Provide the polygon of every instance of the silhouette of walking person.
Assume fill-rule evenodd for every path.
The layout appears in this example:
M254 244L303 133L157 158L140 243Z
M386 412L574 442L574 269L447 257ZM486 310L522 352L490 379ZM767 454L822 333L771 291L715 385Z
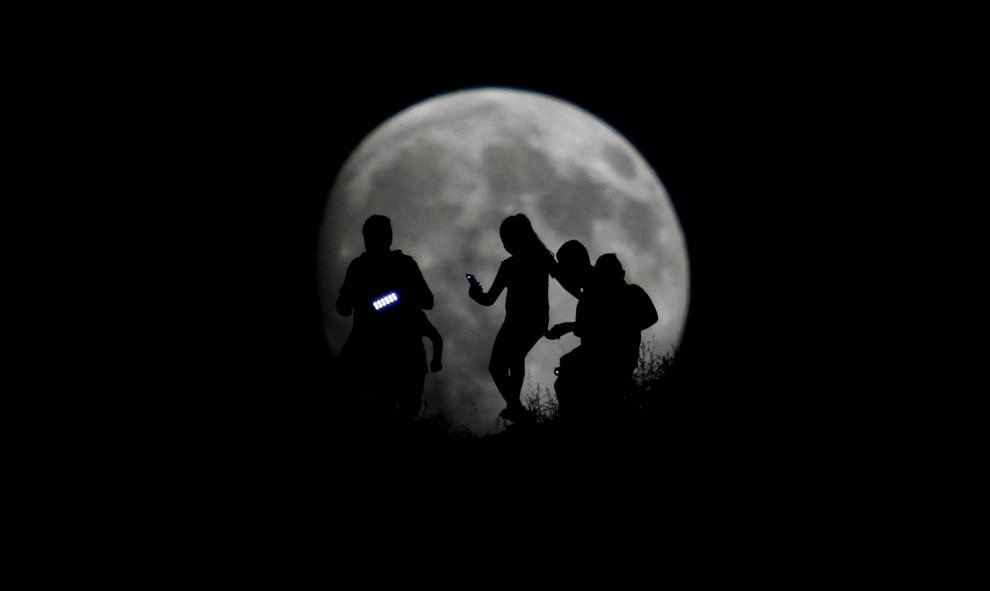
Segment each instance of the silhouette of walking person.
M351 331L338 357L344 372L345 389L354 397L360 398L374 419L409 421L420 412L425 376L427 371L425 350L422 337L427 334L434 342L434 366L439 368L442 343L436 330L428 321L423 310L433 308L434 298L414 259L398 250L391 250L392 230L389 218L375 214L366 220L362 229L366 251L350 263L336 303L336 311L344 316L354 315Z
M552 253L544 246L533 229L530 221L523 213L507 217L500 226L500 236L504 247L511 256L501 263L490 290L486 293L476 281L471 282L468 295L481 305L491 306L506 289L505 319L494 341L488 370L507 406L499 415L516 423L525 422L533 419L521 402L520 397L525 371L525 357L545 333L549 323L548 280L554 271L555 263Z
M578 304L574 323L561 323L548 330L548 338L557 338L571 331L581 339L581 345L561 359L560 376L555 385L563 416L568 415L576 421L586 421L594 416L613 415L620 409L622 396L638 361L642 330L652 326L658 319L657 311L648 295L640 286L624 282L625 271L615 255L610 253L601 256L586 278Z

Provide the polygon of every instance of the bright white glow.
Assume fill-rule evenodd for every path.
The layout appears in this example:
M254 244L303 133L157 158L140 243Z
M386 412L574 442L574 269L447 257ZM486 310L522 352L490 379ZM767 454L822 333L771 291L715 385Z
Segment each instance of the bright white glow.
M398 296L396 292L392 292L388 294L377 299L373 301L373 306L376 310L380 310L398 301Z

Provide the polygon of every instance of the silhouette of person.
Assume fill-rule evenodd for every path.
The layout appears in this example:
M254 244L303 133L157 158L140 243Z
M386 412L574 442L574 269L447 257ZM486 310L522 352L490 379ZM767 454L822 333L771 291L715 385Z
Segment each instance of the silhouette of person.
M557 338L571 329L581 340L581 346L561 358L560 376L555 385L562 414L583 421L593 417L613 414L620 409L622 397L638 362L642 331L658 321L658 314L648 294L638 285L625 283L625 272L615 254L609 253L599 257L583 289L577 306L575 322L556 325L548 331L549 338Z
M531 416L521 403L520 397L525 371L525 357L545 333L549 323L548 281L551 274L555 272L555 262L552 254L542 243L533 229L530 220L523 214L516 214L505 219L500 227L500 236L504 247L511 256L502 262L489 291L485 292L479 283L473 281L469 289L469 296L481 305L492 306L503 290L507 291L505 307L505 319L494 341L488 370L507 406L499 415L516 423L532 420Z
M336 303L336 311L344 316L354 315L351 332L340 353L339 362L344 371L345 389L353 396L362 398L374 418L410 420L420 412L427 365L422 336L430 333L423 310L433 308L434 298L414 259L398 250L391 250L392 230L389 218L373 214L362 227L366 251L350 263ZM439 358L434 348L435 363L439 364Z
M588 405L582 403L585 362L584 357L586 350L579 346L562 356L555 371L558 376L554 386L562 419L570 419ZM588 252L584 245L576 240L569 240L557 250L557 279L561 286L580 301L585 287L591 279L593 269ZM546 338L556 340L564 335L575 331L576 321L556 324L546 332Z
M588 252L582 243L576 240L570 240L560 247L557 252L556 278L562 287L577 299L581 298L583 288L589 281L593 270ZM574 330L574 322L557 324L547 331L546 338L557 339Z

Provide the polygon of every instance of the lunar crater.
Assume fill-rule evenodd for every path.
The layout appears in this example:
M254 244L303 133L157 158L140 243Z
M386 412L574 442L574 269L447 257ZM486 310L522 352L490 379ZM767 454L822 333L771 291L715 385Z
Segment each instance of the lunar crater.
M636 166L634 160L629 156L624 148L614 145L606 145L604 148L604 156L606 161L619 176L627 180L633 180L637 174Z

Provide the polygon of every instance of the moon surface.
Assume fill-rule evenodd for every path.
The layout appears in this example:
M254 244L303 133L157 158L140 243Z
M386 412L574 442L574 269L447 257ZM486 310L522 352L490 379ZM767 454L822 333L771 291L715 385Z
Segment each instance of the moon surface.
M352 318L339 316L333 307L349 263L363 252L362 224L373 213L390 217L394 236L392 247L414 257L435 296L436 306L426 314L444 338L443 371L426 376L424 413L442 411L455 423L482 435L499 429L498 413L505 405L487 370L491 347L504 318L504 293L491 308L470 301L465 273L473 273L487 290L502 260L508 257L497 232L505 216L526 213L544 244L554 252L565 242L574 238L586 245L593 263L601 254L615 252L626 271L626 282L640 285L651 296L661 319L641 336L661 354L670 352L680 341L689 303L689 266L684 237L671 201L652 168L627 140L595 116L565 101L533 92L498 88L481 88L438 96L414 105L387 120L362 141L341 168L331 190L320 232L317 273L325 332L333 353L339 352L350 331ZM527 356L523 400L537 391L553 397L554 368L563 354L580 344L577 338L570 334L557 341L542 339ZM573 320L577 301L550 278L550 325ZM427 359L433 351L426 341Z

